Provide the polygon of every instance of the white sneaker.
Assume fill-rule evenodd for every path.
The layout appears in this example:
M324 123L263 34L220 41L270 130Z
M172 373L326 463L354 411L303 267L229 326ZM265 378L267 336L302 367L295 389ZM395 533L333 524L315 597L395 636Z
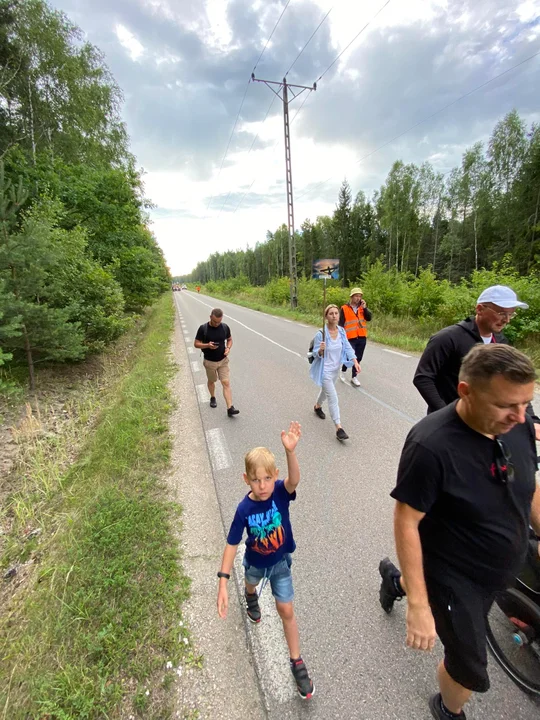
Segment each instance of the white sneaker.
M344 383L346 383L346 377L345 373L341 371L339 374L339 379Z
M361 384L357 377L355 377L351 379L351 384L356 387L361 387Z

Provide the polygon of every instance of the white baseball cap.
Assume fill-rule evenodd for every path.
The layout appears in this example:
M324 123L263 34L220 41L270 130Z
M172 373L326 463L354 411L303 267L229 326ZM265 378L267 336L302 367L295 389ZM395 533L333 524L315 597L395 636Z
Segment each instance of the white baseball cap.
M509 287L501 285L497 285L486 288L480 295L476 304L481 304L490 302L500 307L508 309L513 308L519 308L528 309L529 305L519 300L515 292Z

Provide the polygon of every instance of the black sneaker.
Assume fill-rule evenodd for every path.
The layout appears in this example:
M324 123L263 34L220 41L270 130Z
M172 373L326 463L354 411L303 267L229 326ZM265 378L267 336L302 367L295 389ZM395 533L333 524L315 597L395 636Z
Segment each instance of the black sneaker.
M339 428L336 433L336 437L340 440L345 440L350 438L343 428Z
M235 415L239 414L240 411L238 410L232 405L227 411L228 416L231 417Z
M217 406L217 402L215 397L211 397L210 400L210 407L212 408L216 408Z
M466 720L466 716L463 711L458 715L453 715L451 716L447 713L445 713L441 705L442 701L441 694L437 693L429 699L429 707L431 711L432 716L438 720L448 720L453 717L459 720Z
M319 418L324 420L327 417L322 409L322 407L314 407L314 411L315 413Z
M405 596L404 591L398 592L399 585L398 581L401 576L401 574L397 567L387 557L379 563L379 570L382 580L379 593L380 603L384 611L388 614L392 611L394 602Z
M247 615L251 622L255 623L259 623L261 620L261 613L259 604L258 600L258 596L257 592L251 594L246 591L245 594L246 605Z
M302 699L310 699L313 697L315 690L314 684L310 678L305 664L301 657L297 660L291 660L291 670L297 686L297 691Z

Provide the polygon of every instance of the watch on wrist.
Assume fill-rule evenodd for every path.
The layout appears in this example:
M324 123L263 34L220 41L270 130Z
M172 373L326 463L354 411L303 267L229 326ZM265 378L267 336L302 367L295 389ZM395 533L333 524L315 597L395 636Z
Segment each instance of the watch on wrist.
M217 574L217 577L220 578L224 578L227 580L231 579L230 578L230 574L219 571Z

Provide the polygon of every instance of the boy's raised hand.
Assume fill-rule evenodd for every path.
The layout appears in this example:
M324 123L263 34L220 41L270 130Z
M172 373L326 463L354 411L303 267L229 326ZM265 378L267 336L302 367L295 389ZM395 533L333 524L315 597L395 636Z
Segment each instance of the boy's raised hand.
M282 443L286 451L290 452L294 451L299 440L301 436L301 425L296 421L291 421L288 432L282 431L281 436Z

